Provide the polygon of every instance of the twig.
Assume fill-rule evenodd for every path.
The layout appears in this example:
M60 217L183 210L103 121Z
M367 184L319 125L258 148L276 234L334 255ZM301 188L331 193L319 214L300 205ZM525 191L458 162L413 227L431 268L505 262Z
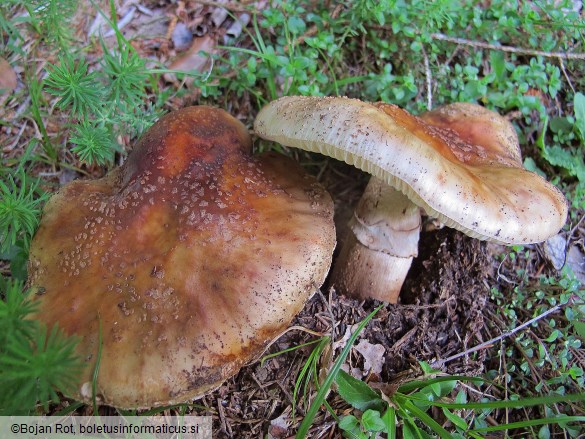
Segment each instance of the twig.
M499 279L501 278L502 279L509 284L514 284L516 283L510 280L504 275L500 272L501 269L508 256L507 254L506 254L501 262L498 267L497 274L497 278Z
M419 310L428 309L439 308L444 306L449 302L455 300L455 296L449 296L446 300L441 303L432 304L424 305L397 305L397 308L401 310Z
M331 344L333 347L333 341L335 338L335 330L337 325L336 324L334 316L330 302L328 301L319 287L317 287L317 292L325 306L329 316L330 320L330 327L331 325L330 336Z
M519 326L498 336L467 350L444 359L438 359L433 361L433 364L443 365L446 363L461 357L472 353L491 346L495 343L503 339L511 336L530 325L559 310L565 304L560 304L546 311L542 314L533 318Z
M562 72L566 79L568 84L574 93L576 92L575 88L574 88L570 78L569 77L564 66L563 60L559 58L559 64Z
M229 11L241 13L244 12L251 12L251 8L242 6L234 3L223 3L219 1L198 0L194 0L194 3L200 4L204 6L214 7L219 8L223 8Z
M427 93L427 111L432 111L432 79L429 61L429 59L424 46L420 46L422 47L422 51L424 63L426 81Z
M461 38L447 36L441 33L433 33L430 37L436 40L440 40L468 46L514 53L529 55L548 57L554 57L564 59L585 59L585 53L550 52L516 47L489 43Z

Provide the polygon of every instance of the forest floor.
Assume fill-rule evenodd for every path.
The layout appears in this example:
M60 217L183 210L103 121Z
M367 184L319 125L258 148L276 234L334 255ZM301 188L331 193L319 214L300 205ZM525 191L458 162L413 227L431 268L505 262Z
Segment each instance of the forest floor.
M424 216L419 251L403 287L398 305L384 305L360 334L345 363L344 370L388 396L404 383L446 375L486 378L482 386L462 379L447 399L454 402L458 393L478 402L552 394L584 393L585 352L581 345L585 330L579 323L585 314L585 227L583 203L574 198L569 223L559 235L560 251L551 243L507 247L475 240ZM238 54L242 59L229 61L248 68L248 74L271 79L269 74L251 66L252 55L230 51L229 46L258 51L258 31L278 42L278 33L269 26L255 30L251 16L269 9L266 2L230 3L150 0L115 3L119 28L148 68L199 72L199 79L170 72L149 77L146 98L161 113L199 103L221 106L250 127L261 103L271 99L268 94L261 98L254 92L221 88L226 81L245 81L235 69L216 75L209 53L224 61ZM327 371L343 349L354 327L380 304L373 300L360 301L341 295L326 281L293 322L293 327L271 345L265 354L272 356L244 367L238 374L190 406L188 413L213 416L215 438L292 438L317 391L313 383L304 388L297 381L315 345L304 345L324 335L332 340L319 359L318 369ZM34 87L47 78L47 65L59 63L58 50L40 39L34 28L25 30L27 11L11 1L5 12L11 13L24 36L19 51L6 48L2 54L10 63L0 64L0 76L8 80L1 86L10 92L0 95L2 166L9 171L29 159L28 174L41 179L41 187L49 193L75 178L99 178L107 172L107 166L84 163L70 149L71 114L59 107L58 98L44 91L35 97ZM347 223L369 177L347 164L286 150L302 162L333 195L339 244L343 242ZM105 50L120 44L114 33L107 34L109 26L89 2L78 6L72 25L76 53L82 53L92 70L98 69ZM583 401L576 403L527 406L476 411L457 411L470 427L476 417L487 427L559 415L585 416ZM539 134L515 108L505 113L525 134L521 140L524 155L535 157L540 153L535 143ZM338 420L324 408L313 421L309 437L332 438L342 436ZM538 425L506 434L540 434L544 437L570 437L585 433L577 427L567 430L553 424L546 432ZM573 105L552 98L542 91L531 87L523 92L542 102L546 112L565 111ZM333 390L327 401L338 417L360 413ZM537 164L548 171L559 172L553 179L568 182L564 188L575 187L576 177L537 157ZM0 262L1 275L17 277L18 258L5 255ZM439 407L428 408L429 415L448 430L456 431L452 420ZM334 26L307 26L294 42L299 45ZM448 57L441 58L446 63L472 55L479 48L462 45ZM115 133L121 149L130 150L137 136L131 131ZM351 36L357 47L369 48L366 33ZM550 314L517 332L513 329L549 310ZM123 162L125 154L116 151L108 167ZM330 7L333 21L344 13L342 6ZM50 409L54 414L72 402L65 400ZM437 371L432 377L420 366L423 361ZM100 414L117 414L114 408L101 407ZM85 405L76 412L90 415L93 409ZM286 88L286 80L276 77L277 87ZM579 78L577 67L564 77ZM44 142L56 145L54 158ZM201 83L201 75L209 74L212 82ZM101 31L105 36L103 45L95 39ZM243 27L233 26L237 15L243 22ZM425 92L418 92L419 101L425 101ZM100 2L104 10L109 10L108 2ZM423 79L418 90L426 90Z

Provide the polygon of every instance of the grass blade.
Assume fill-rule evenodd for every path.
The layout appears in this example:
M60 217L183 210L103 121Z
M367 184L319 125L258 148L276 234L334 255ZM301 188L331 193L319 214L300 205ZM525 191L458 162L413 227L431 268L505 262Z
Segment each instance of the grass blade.
M302 439L306 437L309 429L330 388L336 377L343 363L347 357L351 349L359 334L367 324L384 305L380 305L360 323L356 331L352 334L344 348L334 364L319 390L297 432L295 436L296 439Z

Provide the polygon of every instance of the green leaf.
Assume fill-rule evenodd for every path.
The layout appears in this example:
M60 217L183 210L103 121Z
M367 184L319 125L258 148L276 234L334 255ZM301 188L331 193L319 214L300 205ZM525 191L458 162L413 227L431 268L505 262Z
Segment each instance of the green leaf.
M498 81L501 82L505 79L506 70L505 69L505 63L504 52L500 51L490 51L490 60L492 69L494 72Z
M393 407L389 407L382 417L382 419L385 425L385 430L388 435L388 439L396 439L396 411Z
M432 418L424 411L420 409L411 401L404 399L401 403L405 410L409 411L413 415L420 420L427 426L433 430L442 439L451 439L451 435L437 422Z
M466 392L462 391L459 391L455 399L455 402L458 403L466 403L467 401L467 396Z
M367 436L363 433L361 429L360 424L356 417L352 415L342 417L338 424L339 428L344 431L343 436L347 438L356 439L367 439Z
M404 420L403 427L403 439L430 439L431 437L426 432L421 429L411 420Z
M421 389L438 382L455 382L459 381L464 382L470 382L478 384L482 383L486 380L479 377L474 377L454 375L452 376L445 376L427 379L425 380L413 380L405 383L399 387L398 392L401 393L409 393L419 389Z
M355 408L362 411L373 409L380 412L386 409L386 403L375 391L364 382L353 377L341 369L337 376L336 382L338 386L338 392L343 399L344 399Z
M468 427L466 421L461 417L445 408L443 408L443 413L447 419L453 423L454 425L463 430L466 430Z
M369 409L364 412L361 420L362 424L367 431L372 432L380 432L385 430L385 425L384 421L380 418L380 412L375 410Z
M540 147L542 153L542 157L552 165L562 167L572 176L576 177L581 183L585 183L585 164L582 151L580 150L574 151L576 150L565 149L556 144L550 147L545 144L545 136L548 126L548 118L546 118L544 122L544 126L541 133L535 143Z
M435 369L426 362L424 361L419 361L419 365L423 371L424 375L431 375L439 373L441 373L441 370Z
M287 23L289 31L295 34L300 34L304 33L306 29L306 25L304 21L300 17L295 15L288 18Z
M342 430L348 430L350 431L359 426L359 422L355 416L351 415L347 415L342 417L339 422L338 425Z
M574 329L576 334L577 335L582 338L585 339L585 322L575 321L574 320L573 325Z
M585 95L579 92L575 94L574 99L575 124L575 125L580 135L581 140L585 141Z
M540 425L544 425L568 423L585 423L585 416L558 416L556 417L542 418L516 422L494 426L474 429L474 432L481 433L496 431L500 431L531 427Z
M551 343L555 341L560 337L562 336L561 332L558 330L556 329L552 331L552 332L544 341L548 342L546 343Z
M422 398L418 398L413 395L409 396L410 400L424 402L437 407L443 407L451 409L464 409L477 410L511 408L523 408L538 405L549 405L557 403L568 402L578 402L585 401L585 393L579 393L575 394L568 394L562 395L554 394L537 397L508 400L491 401L481 402L468 402L463 404L455 403L449 403L437 401L429 401Z
M550 439L550 430L548 427L548 425L543 425L539 430L538 435L538 439Z

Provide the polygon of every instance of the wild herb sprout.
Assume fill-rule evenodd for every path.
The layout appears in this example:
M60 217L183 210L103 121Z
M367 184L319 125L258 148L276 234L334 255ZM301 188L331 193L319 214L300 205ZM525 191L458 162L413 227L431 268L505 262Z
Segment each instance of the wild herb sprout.
M41 205L46 198L45 195L41 195L37 194L38 187L37 183L31 183L24 171L20 168L16 178L10 174L6 182L0 180L0 253L7 253L12 247L16 245L18 239L22 239L26 248L27 248L38 224Z
M82 162L87 163L101 165L106 165L113 162L115 152L120 150L118 144L113 141L111 133L105 125L93 120L83 120L73 128L73 133L70 138L70 142L74 144L71 150L76 153Z
M0 300L0 389L0 415L31 414L39 403L46 412L50 403L60 401L57 390L69 389L75 383L82 364L74 351L75 339L65 338L56 325L49 332L46 327L35 320L29 319L35 310L34 303L29 301L21 283L2 278L0 283L3 300Z
M47 69L49 74L44 84L45 91L55 96L60 97L56 105L63 110L70 110L72 114L77 117L82 118L89 114L94 113L101 107L105 93L105 89L99 80L96 72L88 73L89 66L84 59L80 59L77 63L71 54L67 53L60 57L58 65L49 65Z
M107 81L108 100L117 107L124 106L127 110L133 106L139 106L144 105L146 94L144 86L148 78L148 71L145 65L145 62L127 42L121 44L117 51L110 51L102 40L102 48L104 55L102 66L105 77Z
M31 18L31 23L40 37L46 40L49 44L53 44L63 50L67 50L73 38L71 27L68 23L72 18L76 10L77 4L77 0L26 0L22 3L27 9Z
M58 65L48 65L49 74L44 83L44 90L59 98L56 105L78 121L72 124L72 132L68 142L73 143L72 151L77 154L80 161L89 165L107 165L113 162L115 153L124 151L116 139L120 135L125 134L136 135L150 126L159 115L158 110L146 102L146 92L145 85L150 74L143 59L122 39L118 50L110 50L102 40L104 55L101 69L89 73L89 64L84 59L76 60L72 54L61 55Z

